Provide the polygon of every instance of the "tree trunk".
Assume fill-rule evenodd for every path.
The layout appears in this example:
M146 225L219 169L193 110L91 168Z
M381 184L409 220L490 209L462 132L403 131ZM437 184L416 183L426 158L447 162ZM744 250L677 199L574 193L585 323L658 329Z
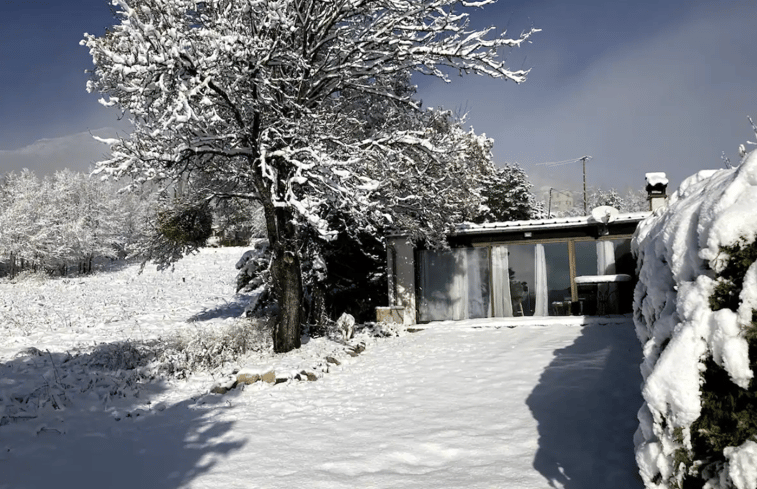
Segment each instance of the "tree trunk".
M276 207L269 201L263 203L266 220L269 242L272 252L271 276L274 295L279 308L279 314L273 332L273 344L275 353L284 353L300 347L301 342L302 307L303 299L302 278L300 261L298 253L298 230L292 222L291 211L285 208Z
M275 249L272 267L272 274L274 289L279 308L279 316L273 331L273 344L275 353L284 353L301 347L302 300L303 296L301 274L300 261L296 251L285 250L283 246Z
M303 295L301 265L299 257L298 229L292 221L293 216L290 209L274 206L273 190L263 176L260 165L255 164L257 156L249 158L253 172L255 186L260 195L260 202L263 207L269 244L272 254L271 272L272 290L279 309L279 314L273 330L273 344L275 353L284 353L301 347L301 327L303 320ZM256 113L253 121L252 134L249 145L253 147L257 145L260 129L260 116ZM285 195L284 180L279 178L276 183L277 191L281 196ZM257 98L257 89L253 93L253 98ZM279 169L280 174L286 173Z

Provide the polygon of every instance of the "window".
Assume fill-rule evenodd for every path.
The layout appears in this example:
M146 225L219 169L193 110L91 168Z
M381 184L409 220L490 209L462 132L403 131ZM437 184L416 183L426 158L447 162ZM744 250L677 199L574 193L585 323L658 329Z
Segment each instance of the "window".
M490 308L489 273L489 248L462 248L444 251L424 250L419 253L420 278L419 285L419 320L423 322L441 320L453 320L488 317Z

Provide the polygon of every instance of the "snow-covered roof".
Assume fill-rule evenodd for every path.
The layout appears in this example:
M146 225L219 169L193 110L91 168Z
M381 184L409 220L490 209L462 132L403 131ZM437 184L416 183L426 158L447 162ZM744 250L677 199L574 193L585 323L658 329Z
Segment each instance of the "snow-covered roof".
M453 235L466 235L495 232L500 231L507 232L512 231L561 229L586 226L590 224L596 224L599 222L591 216L579 216L577 217L567 217L533 220L513 221L481 224L465 223L458 225ZM624 223L639 222L649 216L652 212L619 213L610 224L617 223Z

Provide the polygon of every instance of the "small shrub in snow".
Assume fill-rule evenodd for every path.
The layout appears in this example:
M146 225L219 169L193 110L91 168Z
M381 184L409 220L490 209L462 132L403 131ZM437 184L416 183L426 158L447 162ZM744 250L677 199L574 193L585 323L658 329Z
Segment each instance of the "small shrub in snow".
M86 366L91 369L113 371L126 370L131 370L144 365L151 359L151 355L145 347L139 348L135 344L128 342L117 342L119 343L102 344L96 347L93 352L88 354L89 360Z
M15 275L11 281L11 283L18 283L29 282L40 283L44 282L49 279L49 275L43 271L39 270L26 269L22 271Z
M237 360L242 356L250 352L260 352L269 351L272 347L270 321L260 318L240 320L228 327L205 329L197 329L180 335L167 343L158 354L156 359L162 371L178 377L184 377L192 372L200 370L214 370Z
M394 337L399 336L407 332L406 328L403 324L379 322L370 322L357 326L355 329L370 336L379 338Z

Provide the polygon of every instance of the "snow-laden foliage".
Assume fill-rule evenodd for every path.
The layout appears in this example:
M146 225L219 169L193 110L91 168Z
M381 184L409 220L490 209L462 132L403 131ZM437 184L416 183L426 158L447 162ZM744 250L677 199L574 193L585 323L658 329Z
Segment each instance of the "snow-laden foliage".
M266 236L265 223L262 207L258 204L245 199L233 198L218 201L213 208L213 225L214 235L219 245L224 246L247 246L252 238L262 238Z
M628 189L624 195L614 188L610 188L609 190L596 187L588 187L586 198L587 204L585 209L589 212L596 207L605 206L611 206L625 213L649 211L649 203L647 199L647 192L643 189ZM576 199L574 207L564 212L558 212L552 211L552 215L569 216L584 216L583 192L572 192L573 197Z
M90 270L93 259L124 256L132 250L143 232L151 200L141 193L119 194L117 184L101 182L86 175L65 170L40 179L31 171L25 170L20 173L8 173L0 183L0 260L6 264L7 272L13 273L28 268L65 274L69 267L77 266L82 273Z
M477 216L472 220L477 223L510 221L515 220L527 220L542 217L544 213L543 205L538 201L532 191L533 185L529 182L527 174L520 166L507 164L497 169L491 180L487 182L483 191L484 200Z
M493 28L476 31L469 26L467 9L491 5L495 0L469 2L462 0L386 1L339 0L331 3L312 0L113 0L119 22L102 37L87 35L81 43L89 48L95 67L87 90L106 94L101 103L129 113L135 127L130 139L110 140L113 158L100 164L98 170L117 177L130 176L137 181L182 179L199 199L248 198L262 204L272 255L271 278L282 316L274 332L277 352L299 347L302 294L301 251L308 233L332 240L340 230L331 213L345 214L362 230L377 234L384 225L407 226L414 237L439 237L448 225L450 208L458 212L464 196L477 206L480 193L477 166L480 162L488 172L492 163L466 157L471 151L488 156L490 142L464 130L447 112L422 111L408 82L411 72L422 73L446 80L453 71L523 82L528 72L505 67L506 50L528 41L535 28L513 39L493 33Z
M643 345L644 361L642 365L644 405L639 413L640 427L635 437L637 462L646 488L721 488L754 489L757 485L757 460L754 456L757 437L757 388L753 379L757 360L757 325L754 320L757 307L757 216L757 152L752 152L734 169L701 172L687 179L670 199L668 206L641 223L633 242L639 265L639 282L634 293L636 333Z

